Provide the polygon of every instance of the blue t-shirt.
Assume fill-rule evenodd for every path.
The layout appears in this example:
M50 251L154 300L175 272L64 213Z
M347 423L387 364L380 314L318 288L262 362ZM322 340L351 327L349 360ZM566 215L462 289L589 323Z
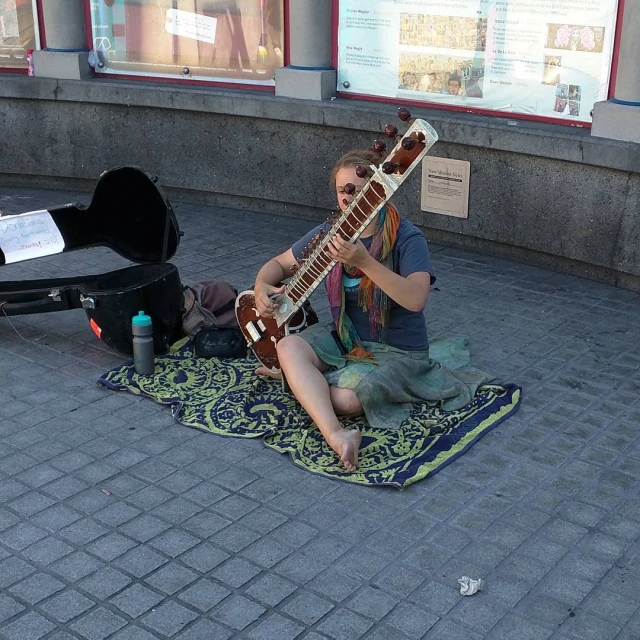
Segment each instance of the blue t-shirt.
M405 219L401 219L393 252L393 260L394 270L404 278L414 272L428 272L431 276L431 283L435 282L434 270L431 261L425 236L417 227ZM385 342L391 346L401 349L411 351L428 349L428 340L426 323L423 311L415 312L407 310L390 299L390 307ZM345 287L345 299L346 311L362 341L375 341L377 338L371 336L371 327L368 311L363 311L358 304L359 279L347 277L346 273L342 280ZM329 229L326 223L314 228L292 246L293 255L299 262L305 248L322 229ZM368 249L373 237L360 238Z

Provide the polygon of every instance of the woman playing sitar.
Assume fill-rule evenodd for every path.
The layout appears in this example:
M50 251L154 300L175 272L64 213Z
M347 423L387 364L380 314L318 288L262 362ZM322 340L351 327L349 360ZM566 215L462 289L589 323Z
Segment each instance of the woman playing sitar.
M439 366L429 359L427 329L423 311L429 295L430 286L435 280L425 236L416 226L401 218L393 205L386 204L354 244L337 235L331 242L328 252L337 262L324 281L334 321L330 326L314 325L295 335L284 336L277 344L277 353L281 369L294 395L317 425L329 445L337 454L347 470L354 471L357 466L361 434L356 430L344 430L337 416L358 416L364 413L371 427L396 427L409 413L410 403L431 398L426 381ZM255 286L255 307L262 317L273 317L276 310L272 297L285 291L277 284L294 275L308 245L328 225L320 225L312 230L286 251L267 262L258 273ZM381 163L381 154L371 150L355 150L341 157L331 173L340 209L344 211L366 182L368 177L359 177L363 168ZM265 367L260 367L257 374L276 376Z

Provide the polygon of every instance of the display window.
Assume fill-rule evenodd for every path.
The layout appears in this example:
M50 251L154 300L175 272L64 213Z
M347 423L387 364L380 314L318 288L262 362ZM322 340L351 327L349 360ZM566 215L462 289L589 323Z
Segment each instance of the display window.
M284 0L90 0L92 47L97 58L97 71L101 73L164 77L180 77L195 80L216 80L254 85L274 86L275 69L284 65Z
M26 70L28 66L27 57L27 51L39 48L39 39L37 17L37 12L35 1L29 0L0 0L0 68Z
M594 102L608 99L618 10L618 0L426 0L336 0L338 5L337 42L338 91L343 95L418 102L464 110L523 116L581 125L590 123Z

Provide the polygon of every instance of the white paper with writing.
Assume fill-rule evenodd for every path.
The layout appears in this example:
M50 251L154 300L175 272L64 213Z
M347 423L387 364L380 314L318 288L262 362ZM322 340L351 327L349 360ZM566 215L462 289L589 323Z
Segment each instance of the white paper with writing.
M7 264L38 257L56 254L62 252L65 246L64 240L58 228L49 212L45 210L40 210L17 215L0 218L0 246L5 256L5 260Z
M165 28L168 33L212 44L215 44L217 22L216 18L201 15L183 10L169 9L166 14Z

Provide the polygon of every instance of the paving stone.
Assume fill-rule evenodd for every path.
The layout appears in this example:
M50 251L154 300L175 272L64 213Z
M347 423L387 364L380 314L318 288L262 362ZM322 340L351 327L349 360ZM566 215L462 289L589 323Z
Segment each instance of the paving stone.
M270 568L291 554L292 550L277 542L264 538L259 538L242 550L242 556L264 568Z
M129 538L116 533L113 533L101 538L98 540L87 545L86 550L106 561L110 561L120 556L127 551L138 544Z
M145 578L145 582L154 588L167 594L172 595L181 589L195 581L198 577L198 574L186 568L175 562L171 562L164 566L152 575Z
M86 544L106 533L109 530L90 519L81 519L66 527L57 532L60 536L73 543L79 545Z
M230 557L228 553L215 547L210 544L205 542L198 546L183 554L180 559L183 563L196 570L202 573L207 573Z
M444 616L459 602L461 597L458 590L451 585L447 585L437 582L430 582L411 594L408 599L419 607L440 617Z
M177 603L171 601L162 604L146 615L141 619L142 623L161 635L161 637L170 637L176 634L188 624L197 618L197 614Z
M17 557L9 557L0 561L0 588L5 588L19 581L35 572L35 568L30 564Z
M622 624L626 623L640 606L637 598L635 594L621 595L605 589L600 588L596 588L590 596L587 604L589 611L594 613L618 624Z
M275 571L279 574L290 580L299 584L305 584L315 577L327 568L327 565L317 560L311 555L304 552L296 552L284 560L275 567Z
M222 530L231 524L231 521L216 514L207 512L202 512L184 522L183 527L194 534L203 538L207 538Z
M74 590L69 590L41 604L41 609L51 617L62 623L66 623L70 621L94 607L96 603L78 592Z
M199 581L184 591L179 596L180 599L203 612L207 612L231 594L232 592L208 579L204 579Z
M54 629L55 625L42 616L32 611L27 613L13 622L1 628L0 630L3 636L8 640L38 640Z
M166 596L157 593L140 584L134 584L129 587L110 600L110 603L132 618L137 618L151 609L164 600Z
M463 638L466 640L483 640L486 636L471 631L467 628L448 620L446 621L442 620L428 631L427 638L432 637L438 640L459 640ZM386 636L389 638L392 636Z
M119 571L107 566L100 569L85 579L78 583L78 586L98 599L102 601L106 599L124 588L131 583L131 579Z
M237 523L233 523L211 537L210 541L219 546L235 554L255 543L260 538L260 534L245 527Z
M514 614L507 614L503 620L491 631L492 639L499 640L513 640L514 636L521 640L546 640L552 636L553 631L542 627L517 616Z
M0 594L0 625L10 618L25 610L25 607L12 598L11 598L4 594Z
M259 601L271 607L275 607L286 598L297 590L298 586L283 578L274 574L268 574L259 579L246 589L246 594Z
M150 545L164 554L174 558L179 556L200 543L200 539L193 536L179 529L171 529L150 541Z
M83 552L79 551L67 556L51 565L50 566L51 570L69 582L75 582L104 566L103 563Z
M397 595L401 597L407 597L421 585L425 579L424 575L418 573L402 565L394 565L377 575L371 582L372 586L383 589L392 595Z
M286 613L290 616L302 622L309 628L334 608L333 604L327 600L307 591L300 591L295 597L282 607L282 611Z
M142 514L118 528L120 532L140 542L146 542L172 527L170 525L157 518L146 513Z
M173 493L181 495L187 499L192 501L198 503L198 500L195 500L190 492L194 488L201 483L201 479L198 477L183 471L176 471L176 472L158 482L158 485ZM225 494L222 497L229 494L226 492L220 492ZM202 506L209 506L208 503Z
M114 563L116 566L138 578L141 578L168 562L167 558L145 547L136 547L119 558Z
M248 633L249 637L255 640L293 640L298 637L305 629L303 626L276 613L270 616L260 623Z
M382 621L387 625L402 632L412 638L422 638L439 620L438 616L424 611L411 604L400 604Z
M230 627L239 631L244 629L249 625L259 619L266 610L261 606L242 596L234 596L227 599L212 612L209 615Z
M261 568L254 565L239 558L232 558L224 564L213 570L210 574L219 581L232 588L237 589L261 573Z
M37 542L26 549L22 551L22 555L30 561L41 566L46 566L59 559L73 552L74 548L57 539L49 537Z
M178 636L176 636L177 640L227 640L232 637L232 632L213 622L208 620L201 620L189 628Z
M338 609L327 616L317 627L318 631L336 640L356 640L364 635L371 627L373 623L352 612L342 609Z
M64 583L47 574L40 573L36 573L25 580L13 586L9 591L13 594L18 596L30 604L35 604L61 590L65 587Z
M489 601L485 598L480 598L472 599L463 597L451 612L452 616L457 620L486 635L509 611L509 607L505 604L498 601Z
M109 527L118 527L132 519L141 513L140 510L124 503L115 503L117 504L112 504L94 513L93 517L101 523Z
M40 540L46 536L46 533L41 529L32 525L27 522L21 522L11 527L0 534L0 542L14 550L19 551Z
M519 605L519 614L534 623L543 626L549 626L557 629L563 622L573 611L573 607L561 601L543 594L527 596Z
M103 608L98 608L84 616L75 622L71 623L70 627L82 637L88 640L103 640L126 625L126 620Z
M12 501L7 505L15 512L25 517L28 517L56 503L55 501L39 492L29 492Z

